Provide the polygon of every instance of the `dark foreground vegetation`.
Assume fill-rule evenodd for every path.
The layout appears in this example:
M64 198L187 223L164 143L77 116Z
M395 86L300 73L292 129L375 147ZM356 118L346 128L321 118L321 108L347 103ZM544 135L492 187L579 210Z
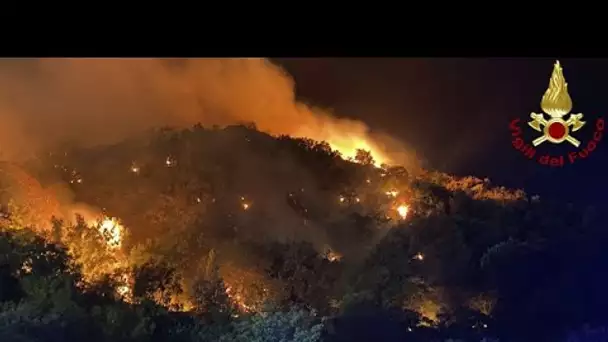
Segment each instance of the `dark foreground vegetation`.
M325 144L285 137L273 138L250 128L238 126L219 129L164 130L110 147L55 153L26 167L46 186L61 178L72 187L73 201L103 209L108 215L118 217L129 232L118 248L108 248L102 236L82 219L73 222L56 218L50 231L26 226L19 214L32 209L12 201L5 212L0 240L0 341L112 341L336 341L607 341L608 275L603 271L608 263L608 240L602 208L578 208L566 203L553 203L516 191L491 186L488 180L455 177L397 167L375 168L370 155L361 150L356 161L344 161ZM398 206L408 204L407 218L399 217ZM130 293L119 295L126 274Z

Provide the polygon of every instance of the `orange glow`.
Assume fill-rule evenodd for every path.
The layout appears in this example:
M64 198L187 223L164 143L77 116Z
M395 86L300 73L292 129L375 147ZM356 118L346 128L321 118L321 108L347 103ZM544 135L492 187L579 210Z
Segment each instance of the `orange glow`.
M395 198L393 197L396 197L399 193L399 191L395 190L390 190L392 191L387 191L386 194L387 196Z
M332 136L326 140L332 149L340 152L344 159L355 159L358 150L362 150L369 151L374 159L374 166L379 167L383 164L389 162L389 159L382 153L371 143L360 137L353 137L346 134L342 134L335 132Z
M99 224L99 230L102 235L106 238L106 242L109 248L117 248L121 246L124 227L120 224L116 218L104 218Z
M225 292L228 296L234 303L239 309L240 311L245 312L249 312L253 310L253 308L245 303L245 300L240 293L235 293L233 292L231 287L229 285L225 290Z
M409 207L408 206L403 204L403 205L398 206L397 209L396 209L400 217L403 219L407 218L408 212L409 211Z
M140 169L140 167L134 162L133 162L130 169L131 171L131 172L135 173L139 173Z

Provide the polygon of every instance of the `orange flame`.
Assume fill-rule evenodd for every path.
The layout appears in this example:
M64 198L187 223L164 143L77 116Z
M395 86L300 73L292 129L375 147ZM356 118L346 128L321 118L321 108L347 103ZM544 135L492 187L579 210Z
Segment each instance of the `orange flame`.
M396 210L400 217L403 219L407 218L408 213L409 209L409 206L404 204L398 206Z

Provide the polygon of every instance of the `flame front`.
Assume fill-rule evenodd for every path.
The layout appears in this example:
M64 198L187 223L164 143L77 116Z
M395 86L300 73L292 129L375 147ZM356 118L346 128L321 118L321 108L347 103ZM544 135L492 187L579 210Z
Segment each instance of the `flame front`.
M112 251L117 258L108 265L109 269L115 271L123 268L127 265L127 261L121 251L125 229L117 218L111 217L98 218L90 221L88 226L97 227L98 231L105 240L105 246ZM115 289L118 295L128 302L131 300L132 282L132 276L128 273L120 273L118 281L118 287Z
M541 108L548 114L553 117L562 117L570 112L573 104L567 88L567 84L563 75L563 70L558 60L556 61L548 87L541 101Z
M122 237L124 228L120 224L117 219L113 218L105 218L99 225L99 230L102 235L106 238L106 242L109 248L117 248L121 246L122 241Z
M358 150L362 150L369 151L374 159L374 166L379 167L383 164L388 164L390 160L371 143L362 138L355 138L343 137L338 135L334 135L329 139L327 141L331 147L333 149L339 152L346 159L355 159Z

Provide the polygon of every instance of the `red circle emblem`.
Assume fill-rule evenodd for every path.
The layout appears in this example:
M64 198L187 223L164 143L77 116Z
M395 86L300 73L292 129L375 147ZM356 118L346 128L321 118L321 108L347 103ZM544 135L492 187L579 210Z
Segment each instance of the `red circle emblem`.
M550 124L548 131L549 136L554 139L558 140L563 138L565 136L566 132L566 128L562 123L558 122L553 122L555 123Z

